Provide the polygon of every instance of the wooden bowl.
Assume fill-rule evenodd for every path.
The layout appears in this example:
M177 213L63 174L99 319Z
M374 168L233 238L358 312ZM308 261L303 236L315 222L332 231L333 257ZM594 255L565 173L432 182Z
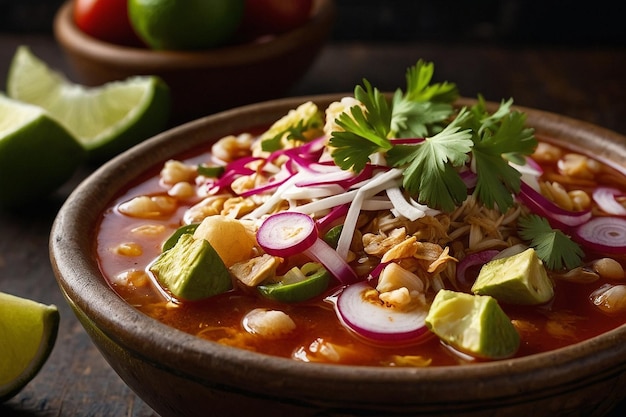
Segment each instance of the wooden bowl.
M84 327L111 366L136 393L162 416L198 416L205 415L252 416L267 413L276 416L405 416L428 415L483 416L516 416L603 415L626 396L626 325L587 341L553 351L521 358L456 367L406 368L341 366L300 362L261 354L209 342L167 326L139 312L120 298L107 284L98 268L94 246L96 227L102 212L119 192L147 171L180 154L228 134L271 123L302 102L312 100L322 108L342 96L333 95L284 99L242 107L203 118L165 132L135 147L102 166L73 192L59 212L50 234L50 255L59 286ZM584 149L623 169L626 158L626 138L605 129L546 112L524 109L528 115L528 123L557 142L574 149Z
M174 122L188 121L218 111L245 104L281 97L306 73L330 35L336 14L336 8L333 0L315 0L310 20L301 27L280 35L251 42L202 51L155 51L146 48L123 46L101 41L84 33L75 25L72 15L72 1L69 0L59 9L54 20L54 35L65 53L80 83L88 85L100 85L110 81L123 79L133 75L157 75L162 77L172 90Z

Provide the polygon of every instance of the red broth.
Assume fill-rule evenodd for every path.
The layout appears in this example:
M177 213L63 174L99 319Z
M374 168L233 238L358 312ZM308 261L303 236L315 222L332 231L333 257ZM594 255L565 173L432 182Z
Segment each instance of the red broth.
M173 303L146 272L150 263L160 254L163 241L180 226L183 213L192 203L180 203L171 215L145 219L134 218L120 214L116 208L119 204L139 195L164 195L156 171L148 179L129 188L113 202L103 216L97 236L97 252L102 272L114 290L131 305L146 314L168 325L205 339L253 351L299 360L375 366L434 366L475 363L479 360L458 353L441 343L437 337L429 337L417 344L404 346L381 346L362 339L345 328L337 318L332 306L324 300L327 293L306 302L294 304L279 304L237 287L232 291L202 301ZM585 340L617 327L626 322L626 314L609 315L602 312L590 302L590 293L609 281L602 279L589 284L571 283L555 279L555 298L547 304L539 306L520 306L502 305L503 309L515 324L522 341L516 357L548 351ZM252 309L260 307L278 309L287 313L296 324L296 330L286 337L275 339L267 339L246 332L242 325L242 317ZM597 175L604 184L626 190L626 177L606 166L602 166L603 175ZM338 350L341 359L337 361L318 352L330 343ZM206 151L184 161L197 163L208 158ZM556 175L557 170L554 164L544 164L545 175ZM132 231L142 227L151 227L154 233L138 234ZM589 182L585 187L589 192L597 183ZM614 257L626 268L625 260Z

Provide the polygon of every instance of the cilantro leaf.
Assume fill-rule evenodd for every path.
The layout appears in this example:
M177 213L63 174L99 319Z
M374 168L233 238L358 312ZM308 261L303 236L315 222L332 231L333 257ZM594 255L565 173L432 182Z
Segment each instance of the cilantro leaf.
M355 98L365 106L366 112L359 106L350 107L350 113L342 113L336 121L337 125L344 129L344 131L333 131L329 143L335 149L332 153L333 161L344 170L352 169L357 172L362 171L369 160L369 156L377 151L390 149L393 145L387 138L390 129L391 119L391 109L385 96L371 85L368 81L364 80L365 89L359 85L355 89Z
M458 91L455 84L446 82L431 84L433 73L434 75L434 63L419 60L417 64L409 68L406 73L407 88L406 91L406 99L410 101L422 101L453 103L458 97Z
M467 115L466 109L462 109L457 118L438 134L417 145L398 145L387 152L388 162L395 167L401 167L408 164L405 169L403 179L403 186L410 194L418 196L418 201L434 208L441 208L448 211L452 211L455 205L467 199L467 189L455 167L465 164L467 160L467 155L472 146L471 133L467 130L460 131L460 127Z
M393 111L391 121L391 130L394 136L401 137L423 137L437 133L442 129L441 124L447 120L453 113L453 108L452 104L459 96L456 85L452 83L431 83L434 70L434 64L420 60L416 65L409 68L406 74L407 87L405 94L400 90L396 91L393 97Z
M513 195L519 192L521 174L507 162L511 160L517 162L524 161L524 155L531 155L537 144L533 130L525 127L526 117L523 113L509 110L511 102L503 102L498 110L491 115L485 112L481 115L480 126L475 132L472 153L476 167L477 181L475 192L478 199L489 208L496 206L503 212L513 205ZM471 114L475 117L479 114L474 108ZM480 100L477 106L481 106Z
M367 112L366 120L367 124L379 139L378 143L381 148L387 148L391 147L387 139L391 124L392 111L386 97L377 89L372 87L370 83L364 79L363 81L365 88L357 86L354 93L356 99L364 105ZM361 108L357 106L351 109L353 117L355 116L354 111L362 113ZM341 126L341 117L339 125ZM369 139L375 142L376 140Z
M352 170L356 172L361 172L369 161L370 155L376 152L380 149L377 144L365 138L347 131L333 132L330 143L335 148L332 153L332 157L336 165L345 170Z
M392 132L395 132L394 136L401 138L412 137L425 137L437 133L443 128L442 123L446 121L453 113L453 105L445 103L421 102L414 102L406 100L401 94L396 93L393 97L393 114L391 128Z
M530 242L530 246L534 248L538 255L550 270L559 270L564 268L571 269L575 268L581 265L584 254L583 250L565 234L562 231L552 228L546 219L532 213L531 215L520 217L518 221L518 226L520 227L519 234L521 238Z

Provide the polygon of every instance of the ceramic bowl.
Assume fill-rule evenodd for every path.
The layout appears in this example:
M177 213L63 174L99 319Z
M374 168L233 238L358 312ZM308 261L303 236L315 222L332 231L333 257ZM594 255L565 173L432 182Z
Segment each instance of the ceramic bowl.
M199 416L204 415L253 416L265 411L274 416L410 416L421 415L514 416L603 415L626 395L626 325L590 340L550 352L522 358L455 367L409 368L359 367L304 363L233 348L200 339L169 327L135 310L112 291L98 269L94 248L95 230L101 213L117 193L150 169L213 138L271 123L302 102L311 100L324 107L341 96L328 95L277 100L238 108L199 119L165 132L133 148L102 166L73 192L60 211L51 231L50 242L51 259L60 288L86 330L111 366L141 398L162 416ZM524 109L528 115L528 122L537 130L574 149L585 149L617 165L623 165L626 160L626 138L601 128L546 112Z
M101 41L85 34L74 24L72 16L72 1L70 0L59 9L54 20L54 35L65 54L79 82L93 86L135 75L160 75L166 82L172 91L174 124L190 120L218 111L245 104L281 97L306 73L330 35L336 14L334 0L315 0L310 19L305 25L283 34L250 42L201 51L156 51L145 48L122 46Z

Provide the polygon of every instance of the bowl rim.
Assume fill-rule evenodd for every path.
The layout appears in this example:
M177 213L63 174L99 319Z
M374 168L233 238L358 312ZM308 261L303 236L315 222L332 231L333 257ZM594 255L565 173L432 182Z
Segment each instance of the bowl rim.
M53 20L53 32L60 45L68 51L95 61L108 62L127 67L151 68L157 66L161 72L179 68L214 67L222 67L243 65L281 55L295 47L308 44L311 38L319 39L328 36L336 15L336 6L333 0L314 0L311 17L304 25L279 35L268 37L262 42L250 42L225 46L213 49L190 51L158 50L109 43L95 38L78 29L72 18L73 0L67 0L57 11Z
M521 391L542 398L553 392L561 392L624 372L626 368L626 325L585 341L552 351L519 358L461 366L445 366L429 368L394 368L307 363L257 353L209 342L162 324L131 307L111 290L99 271L94 250L80 254L94 245L95 226L102 210L116 196L116 190L109 185L118 175L137 177L147 171L134 161L160 164L170 157L191 149L207 139L206 132L234 118L245 116L245 127L255 126L272 114L282 114L308 100L324 106L350 94L326 94L273 100L245 106L204 117L168 130L132 148L101 166L75 189L58 212L50 233L50 258L57 281L69 304L86 315L105 335L128 350L131 355L199 381L208 378L223 385L258 393L269 391L268 387L281 386L281 402L292 393L307 391L311 397L362 403L363 392L376 396L384 385L386 398L371 401L392 403L413 398L441 403L442 395L449 395L451 400L467 402L500 398L514 403ZM626 159L626 137L612 131L581 121L544 111L516 106L528 115L528 124L574 150L583 150L587 146L611 159L612 165L625 172L626 168L618 162ZM462 98L461 105L473 102ZM568 142L572 137L577 138L574 145ZM572 373L573 365L582 372ZM189 138L188 142L171 138ZM515 385L509 382L515 376ZM214 135L220 136L219 128Z

